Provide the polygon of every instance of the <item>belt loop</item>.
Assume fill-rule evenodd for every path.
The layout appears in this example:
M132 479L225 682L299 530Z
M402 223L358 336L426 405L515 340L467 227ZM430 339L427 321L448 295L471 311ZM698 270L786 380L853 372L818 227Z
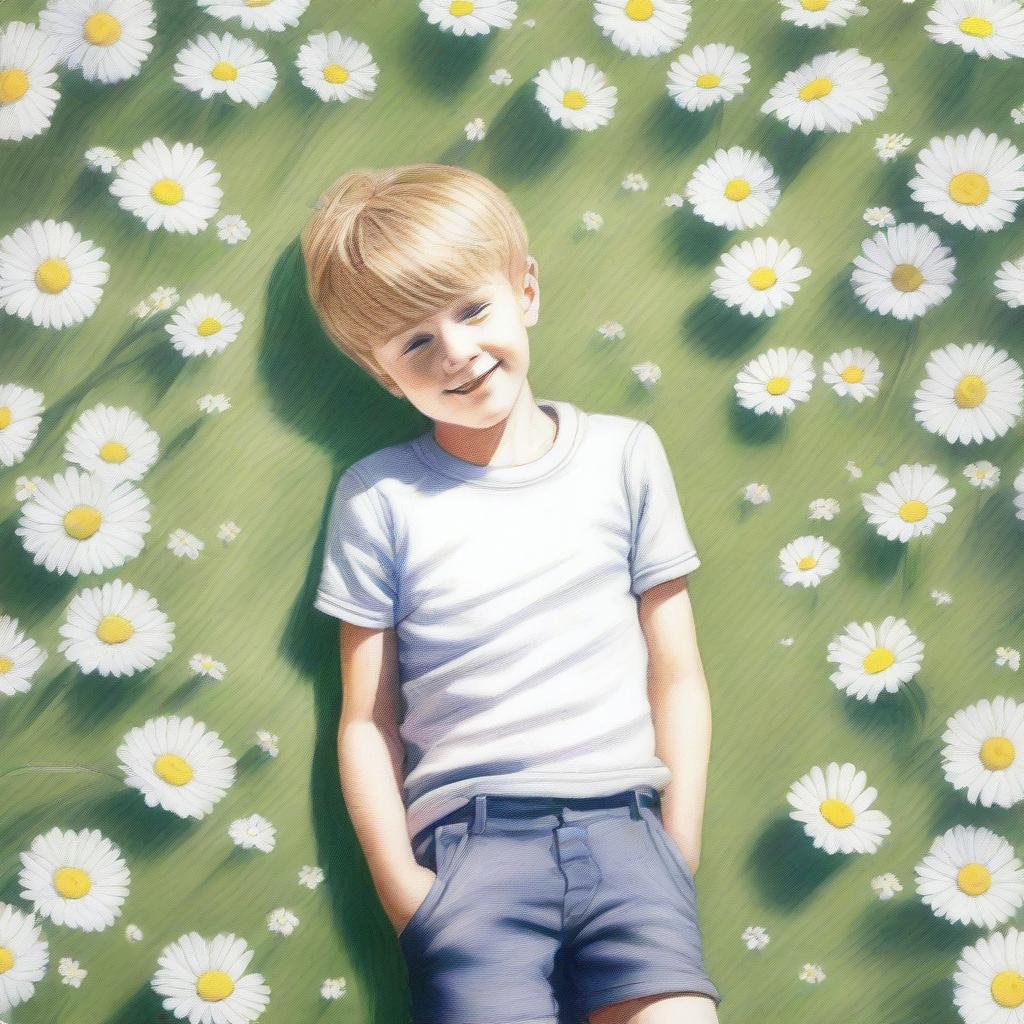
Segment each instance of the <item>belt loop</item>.
M630 808L631 816L638 820L642 820L643 816L641 806L641 801L639 789L635 788L631 791L631 797Z
M486 823L486 803L487 799L486 795L477 795L475 798L475 805L473 814L473 818L470 831L474 834L483 834Z

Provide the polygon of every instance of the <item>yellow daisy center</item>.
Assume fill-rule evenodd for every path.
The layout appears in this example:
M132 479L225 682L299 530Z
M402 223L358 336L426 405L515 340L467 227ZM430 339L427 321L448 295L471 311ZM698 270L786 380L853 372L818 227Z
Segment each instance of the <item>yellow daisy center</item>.
M13 669L13 662L5 657L0 656L0 676L5 675Z
M984 766L991 771L1003 770L1010 766L1015 759L1015 748L1013 743L1008 737L1000 736L994 736L986 739L981 746L979 756Z
M175 786L183 786L193 779L193 771L189 763L179 756L174 754L163 754L154 761L154 770L157 775L166 782Z
M991 993L994 1001L999 1005L1006 1008L1016 1008L1024 1004L1024 976L1014 970L1005 970L996 974L991 983Z
M977 863L969 863L960 868L957 874L957 886L966 894L972 896L978 896L987 891L991 885L991 875L984 865Z
M83 38L93 45L102 46L108 46L118 41L121 35L121 26L117 18L107 12L97 12L84 21L83 32Z
M766 389L769 394L777 396L786 392L790 385L790 378L783 376L776 376L769 380L766 385Z
M215 64L211 71L211 76L220 81L233 81L237 79L238 75L237 69L234 65L227 61L222 61Z
M11 68L0 72L0 103L9 103L17 101L28 91L29 81L25 72L18 68Z
M870 674L876 674L883 671L889 667L894 663L895 657L890 649L882 647L875 647L864 659L863 666L865 671Z
M917 267L911 264L902 263L895 266L890 276L890 280L893 287L902 292L912 292L917 290L924 281L924 276Z
M906 522L917 522L925 518L927 514L927 507L921 500L913 499L906 502L900 507L899 512L900 517Z
M847 366L840 374L841 378L847 383L859 383L863 381L865 376L863 368L856 366Z
M971 171L965 171L951 177L948 187L948 194L954 201L963 205L980 205L987 199L989 192L988 180L981 174Z
M349 73L345 68L337 64L326 65L323 71L323 76L326 81L331 84L342 84L348 79Z
M710 89L719 85L721 81L721 77L715 73L709 72L704 72L696 78L695 83L698 87L705 89Z
M108 463L121 463L125 461L128 456L128 451L125 446L115 441L111 441L102 446L99 453L101 458Z
M852 807L846 802L836 799L827 799L821 803L819 810L823 818L836 828L847 828L854 822L854 813Z
M205 972L199 976L196 982L196 994L206 1002L217 1002L229 997L234 990L234 984L228 974L222 971L213 970Z
M35 279L38 289L48 294L57 294L64 290L71 282L71 273L66 263L60 259L48 259L39 264L36 270Z
M959 29L966 34L978 37L986 37L992 34L993 30L993 23L984 18L976 16L969 16L962 19L959 23Z
M250 7L260 7L267 6L275 0L244 0L245 6Z
M211 317L207 317L202 320L197 327L197 332L200 337L208 337L220 331L223 325L216 319Z
M93 886L87 873L80 868L70 867L63 867L54 872L53 879L55 889L64 899L78 899L84 897Z
M71 537L77 540L86 540L94 535L100 527L102 522L101 514L95 507L86 505L79 505L72 508L65 514L63 523L66 533Z
M468 0L452 0L449 6L449 14L456 17L466 16L472 13L474 9L474 4Z
M154 200L164 205L174 205L180 202L184 196L184 191L181 185L176 181L166 178L158 181L151 187L150 194Z
M808 555L801 558L797 563L797 568L802 571L807 571L815 567L817 563L817 560L814 556Z
M752 190L748 182L741 178L733 178L726 185L724 193L726 198L733 201L740 201L749 196Z
M827 7L829 0L801 0L801 5L806 11L815 12L820 11Z
M577 110L584 108L586 104L586 99L582 92L575 89L567 91L563 96L562 104L570 109Z
M641 21L648 20L654 13L654 7L651 0L628 0L625 7L625 12L628 17L634 20Z
M748 277L748 282L750 286L758 290L765 290L773 286L777 280L777 276L772 268L768 267L759 267L752 271Z
M96 637L103 642L111 645L126 642L134 633L134 628L129 620L119 615L106 615L101 620L96 630Z
M13 953L6 947L0 946L0 975L4 974L14 966L15 960Z
M975 408L983 402L987 395L987 388L983 380L978 375L967 375L959 381L955 389L954 396L956 404L961 408Z
M808 83L799 90L798 94L800 99L805 101L809 101L825 97L831 92L833 87L831 80L824 78L817 78Z
M12 413L9 407L3 405L0 409L0 430L4 429L9 426L12 421Z

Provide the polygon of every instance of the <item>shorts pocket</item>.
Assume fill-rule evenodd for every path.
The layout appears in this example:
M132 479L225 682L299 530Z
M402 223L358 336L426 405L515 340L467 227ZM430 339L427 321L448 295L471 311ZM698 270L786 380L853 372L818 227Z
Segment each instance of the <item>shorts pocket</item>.
M425 897L397 937L401 947L413 935L435 910L441 899L451 877L464 857L469 838L469 821L463 821L439 825L434 831L433 842L435 866L435 878Z
M651 808L644 808L643 817L655 848L659 851L666 868L677 886L684 896L691 899L695 897L695 883L693 874L675 842L665 829L659 814Z

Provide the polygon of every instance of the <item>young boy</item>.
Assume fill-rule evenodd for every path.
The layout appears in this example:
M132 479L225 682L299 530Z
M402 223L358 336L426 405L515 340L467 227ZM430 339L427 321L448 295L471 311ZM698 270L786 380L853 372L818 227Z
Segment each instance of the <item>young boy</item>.
M698 864L710 734L709 704L684 577L700 564L682 515L667 457L656 432L641 420L582 411L567 401L535 400L528 382L528 329L539 320L539 280L522 221L507 196L487 179L455 166L421 164L344 174L324 195L301 237L310 295L331 340L394 396L409 401L434 423L432 431L361 458L343 474L333 493L317 608L339 619L344 698L338 734L342 793L384 909L396 931L409 973L414 1024L714 1024L720 995L704 971L693 874Z

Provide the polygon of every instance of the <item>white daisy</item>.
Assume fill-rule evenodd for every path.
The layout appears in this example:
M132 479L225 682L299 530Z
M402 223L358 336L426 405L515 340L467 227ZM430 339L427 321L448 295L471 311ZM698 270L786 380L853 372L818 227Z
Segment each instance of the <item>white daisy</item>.
M782 20L802 27L825 28L832 26L844 26L851 17L866 15L869 10L855 0L779 0L783 9L781 15Z
M765 223L780 197L779 180L771 164L759 153L735 145L727 149L719 149L695 170L685 187L685 194L696 214L709 223L733 230L760 226Z
M24 503L16 533L35 564L42 564L48 571L76 576L82 573L97 573L122 565L139 554L144 544L144 536L150 529L150 501L140 489L127 481L113 482L98 474L85 473L73 466L49 479L41 482L38 494Z
M12 383L0 384L0 464L8 468L21 462L36 438L44 409L44 396L42 392Z
M1024 255L1014 260L1004 261L1000 266L994 282L998 298L1004 302L1011 308L1018 308L1024 305Z
M856 295L869 310L904 320L914 319L944 300L951 292L951 286L954 281L955 259L936 233L924 225L902 224L877 233L862 242L861 254L854 258L851 279Z
M39 487L39 482L44 478L38 477L30 477L22 475L16 479L16 486L15 497L17 501L22 502L28 498L38 493Z
M153 45L150 41L155 34L155 12L149 0L48 0L47 7L39 13L40 28L53 38L62 59L71 70L80 68L84 78L109 84L136 76L152 50Z
M265 51L247 39L239 39L226 32L220 37L211 32L191 41L178 51L174 68L174 80L188 90L199 93L203 99L222 93L236 103L245 102L254 108L269 98L276 85L278 72Z
M97 830L65 831L55 827L45 834L37 835L32 841L30 849L19 854L23 867L18 875L22 898L33 903L36 912L57 924L87 932L103 930L113 924L129 891L130 873L118 847Z
M871 879L871 886L880 901L884 901L891 900L895 894L902 891L903 887L896 875L890 872L875 877Z
M1021 416L1024 399L1024 383L1020 364L1003 350L998 350L986 343L968 343L962 346L952 343L931 352L926 368L926 376L915 393L915 418L928 431L942 436L950 443L978 443L1004 436Z
M177 309L165 329L170 336L176 350L186 357L201 355L211 356L222 351L237 338L245 319L244 314L221 297L218 292L212 295L196 294Z
M942 766L946 780L957 790L966 790L966 797L973 804L1010 808L1024 799L1024 704L999 694L990 701L983 699L956 712L947 719L943 735Z
M61 977L62 983L78 989L89 972L82 968L77 960L65 956L60 959L58 966L58 972Z
M827 661L839 667L829 677L838 689L859 700L866 699L873 704L882 692L894 693L918 674L923 658L924 645L908 627L905 619L889 615L877 627L871 622L849 622L845 628L845 632L833 638L828 645Z
M844 467L850 475L852 480L859 478L863 475L861 469L857 466L853 460L848 460Z
M620 186L625 190L635 192L647 190L649 186L647 180L643 174L638 172L627 173Z
M979 460L968 465L963 471L964 475L973 486L979 489L992 489L998 484L1000 477L1000 469L988 460Z
M752 410L758 415L766 413L781 415L792 411L798 402L808 401L815 374L812 364L813 358L810 352L792 347L784 348L780 347L767 350L748 362L737 374L734 387L740 406Z
M328 33L312 33L300 48L295 62L304 85L316 93L321 100L345 102L353 98L367 98L376 88L379 69L366 45L335 30Z
M1016 649L1009 647L1001 646L996 648L996 653L995 664L999 667L1007 665L1015 672L1019 670L1021 658L1020 652Z
M141 727L135 727L126 734L116 752L126 785L141 792L147 806L164 808L182 818L201 819L211 812L215 804L224 796L235 780L236 762L215 732L190 716L183 718L172 715L149 720Z
M604 221L602 216L597 212L587 210L582 216L582 221L584 228L588 231L596 231L603 225Z
M874 147L877 155L882 162L888 162L893 160L910 146L913 140L904 133L885 133L874 141Z
M516 16L518 3L513 0L419 0L419 9L426 14L429 23L437 25L443 30L457 36L470 36L486 34L493 29L506 29L512 24Z
M219 526L217 534L217 538L228 544L235 539L241 531L240 526L232 521L227 521Z
M264 729L261 729L256 732L257 743L261 750L269 756L275 758L279 756L279 736Z
M0 973L0 1012L6 1012L31 998L36 984L44 977L49 961L49 950L47 940L41 936L41 926L37 923L33 913L25 913L9 904L0 901L0 961L5 967Z
M825 973L820 965L812 963L805 963L802 968L798 976L800 980L805 981L810 984L817 984L823 982L826 977Z
M198 0L199 6L218 19L226 21L231 18L239 18L243 29L261 31L282 31L289 27L297 26L300 17L308 8L310 0Z
M323 869L318 866L312 865L303 865L298 874L299 883L311 890L315 890L323 881L325 876Z
M230 838L238 846L244 849L255 848L265 853L273 851L276 841L276 829L268 820L258 814L253 814L248 817L234 820L230 825L228 830Z
M743 491L743 496L745 500L754 505L765 503L771 500L771 496L768 486L761 483L753 482L746 485Z
M779 643L781 646L790 647L794 644L794 639L795 638L791 637L780 638Z
M168 536L167 549L172 551L177 557L187 557L194 561L205 546L204 542L190 532L183 529L176 529Z
M189 667L191 671L199 675L212 678L218 681L222 681L225 675L227 667L224 663L217 660L208 654L196 653L189 659Z
M170 148L161 138L152 138L134 150L132 157L119 167L110 186L110 193L118 198L119 205L144 221L148 230L153 231L160 227L172 232L198 233L217 212L223 191L216 184L220 177L213 160L203 160L203 149L190 143L175 143Z
M801 536L783 547L778 556L782 571L780 577L784 584L788 586L799 584L805 587L818 586L823 578L832 574L839 567L840 551L820 536Z
M961 224L972 230L994 231L1013 221L1017 204L1024 195L1024 154L1011 142L992 133L987 135L976 127L967 135L936 137L918 155L915 178L910 179L911 197L922 205L927 212L939 215L951 224Z
M625 330L623 325L616 321L606 321L597 328L597 332L601 334L606 340L615 340L622 339L625 335Z
M48 656L47 652L41 648L19 628L19 620L6 614L0 613L0 694L10 696L20 692L26 692L32 687L31 679Z
M761 926L748 926L741 935L741 939L750 950L759 950L764 948L770 941L770 937L765 929Z
M129 923L125 929L125 936L127 941L132 942L138 942L143 940L143 933L137 925Z
M1024 103L1021 106L1013 108L1010 112L1011 118L1014 124L1020 125L1024 124Z
M1020 1024L1020 1008L1024 1003L1024 932L1010 926L1005 933L995 933L979 938L974 944L963 949L954 974L954 1001L965 1024Z
M662 372L659 366L651 361L646 361L631 367L631 371L640 383L648 387L652 387L661 377Z
M505 86L511 84L513 78L506 68L497 68L488 78L493 84Z
M468 141L482 141L486 135L486 128L485 123L482 118L477 117L464 126L464 132Z
M159 435L150 428L149 424L129 407L114 408L101 403L82 413L71 426L66 436L63 458L88 472L100 475L114 483L139 480L156 462L159 452Z
M1024 56L1024 10L1018 0L936 0L928 13L929 24L924 28L937 44L954 43L966 53L972 53L984 59L991 57L1002 59Z
M750 61L747 55L726 44L710 43L703 46L697 45L690 53L681 55L668 67L667 92L680 108L693 112L704 110L716 103L727 102L741 93L749 82Z
M251 235L251 229L245 220L239 215L231 214L223 217L216 223L218 238L232 245L245 240Z
M344 996L346 992L346 980L343 978L329 978L324 980L321 985L320 992L322 998L329 1000L335 1000Z
M1013 482L1013 486L1015 491L1014 503L1016 510L1015 515L1017 519L1024 520L1024 468L1022 468Z
M98 671L100 675L132 675L151 666L171 651L175 626L158 607L156 600L148 592L119 579L115 579L98 587L88 588L77 594L68 606L66 621L58 630L65 639L58 645L58 652L63 653L85 673Z
M847 133L856 125L872 119L886 107L890 90L883 66L862 55L855 48L821 54L794 71L788 72L783 79L772 87L769 98L760 108L763 113L775 113L779 119L788 121L789 127L807 134L813 130Z
M0 140L18 141L37 136L48 128L60 94L53 86L58 76L54 69L60 59L56 44L51 37L32 24L16 21L5 24L0 35Z
M956 825L933 841L929 851L915 867L917 892L936 915L952 922L993 928L1009 919L1024 902L1024 868L1007 840L985 827Z
M803 824L805 833L813 840L813 845L830 853L874 853L890 831L891 821L884 813L871 807L877 794L875 787L866 787L866 774L848 762L841 765L831 761L824 770L816 766L794 783L787 794L787 799L794 809L790 813L790 817Z
M162 311L166 311L179 302L179 294L176 288L169 286L161 286L153 290L148 300L154 310Z
M810 502L808 518L812 520L820 520L831 521L840 511L840 506L837 499L829 497L815 499Z
M930 596L938 606L943 606L952 603L952 596L947 592L935 589L933 589Z
M685 36L691 15L691 4L686 0L595 0L593 16L597 25L616 47L631 54L647 57L666 53L678 47Z
M799 290L799 282L810 275L810 269L800 265L801 249L785 241L769 237L743 241L733 246L721 256L711 288L713 294L730 307L739 307L740 314L754 316L774 316L785 306L793 304L793 294Z
M532 80L536 85L536 99L545 109L553 121L568 129L592 131L608 122L613 115L617 99L617 89L608 83L605 74L582 58L560 57L553 61L548 68L542 69Z
M291 911L282 907L271 911L266 918L268 931L285 936L290 936L299 923L299 918Z
M207 394L200 397L197 401L197 405L203 412L210 413L223 412L230 409L230 401L226 395L222 393L216 394Z
M110 266L102 259L104 249L83 238L69 222L43 221L36 220L0 239L0 303L7 312L23 319L31 319L36 326L62 328L85 320L95 311L102 295L102 287L109 278Z
M879 392L879 385L883 377L877 355L858 346L852 349L848 348L833 354L823 363L821 372L823 382L831 385L834 392L841 397L850 396L860 403L866 399L876 397Z
M887 227L894 226L896 222L895 217L890 207L886 206L879 207L869 207L864 211L863 218L867 223L875 227Z
M684 197L678 193L673 193L663 198L663 204L668 207L681 208L685 203Z
M888 480L879 484L875 491L861 494L862 503L869 516L869 523L875 526L880 535L894 541L906 542L914 537L931 535L936 525L944 523L952 507L950 501L956 492L947 486L948 480L937 472L934 465L926 466L916 463L903 465L889 474Z
M245 974L254 953L244 941L233 934L219 934L209 941L194 931L165 946L158 960L158 968L151 980L152 989L163 998L163 1007L177 1018L187 1017L191 1024L244 1024L260 1017L268 1005L271 990L259 973Z
M89 166L104 173L111 173L115 167L119 166L122 160L119 154L112 149L102 146L94 146L84 152L84 159Z

